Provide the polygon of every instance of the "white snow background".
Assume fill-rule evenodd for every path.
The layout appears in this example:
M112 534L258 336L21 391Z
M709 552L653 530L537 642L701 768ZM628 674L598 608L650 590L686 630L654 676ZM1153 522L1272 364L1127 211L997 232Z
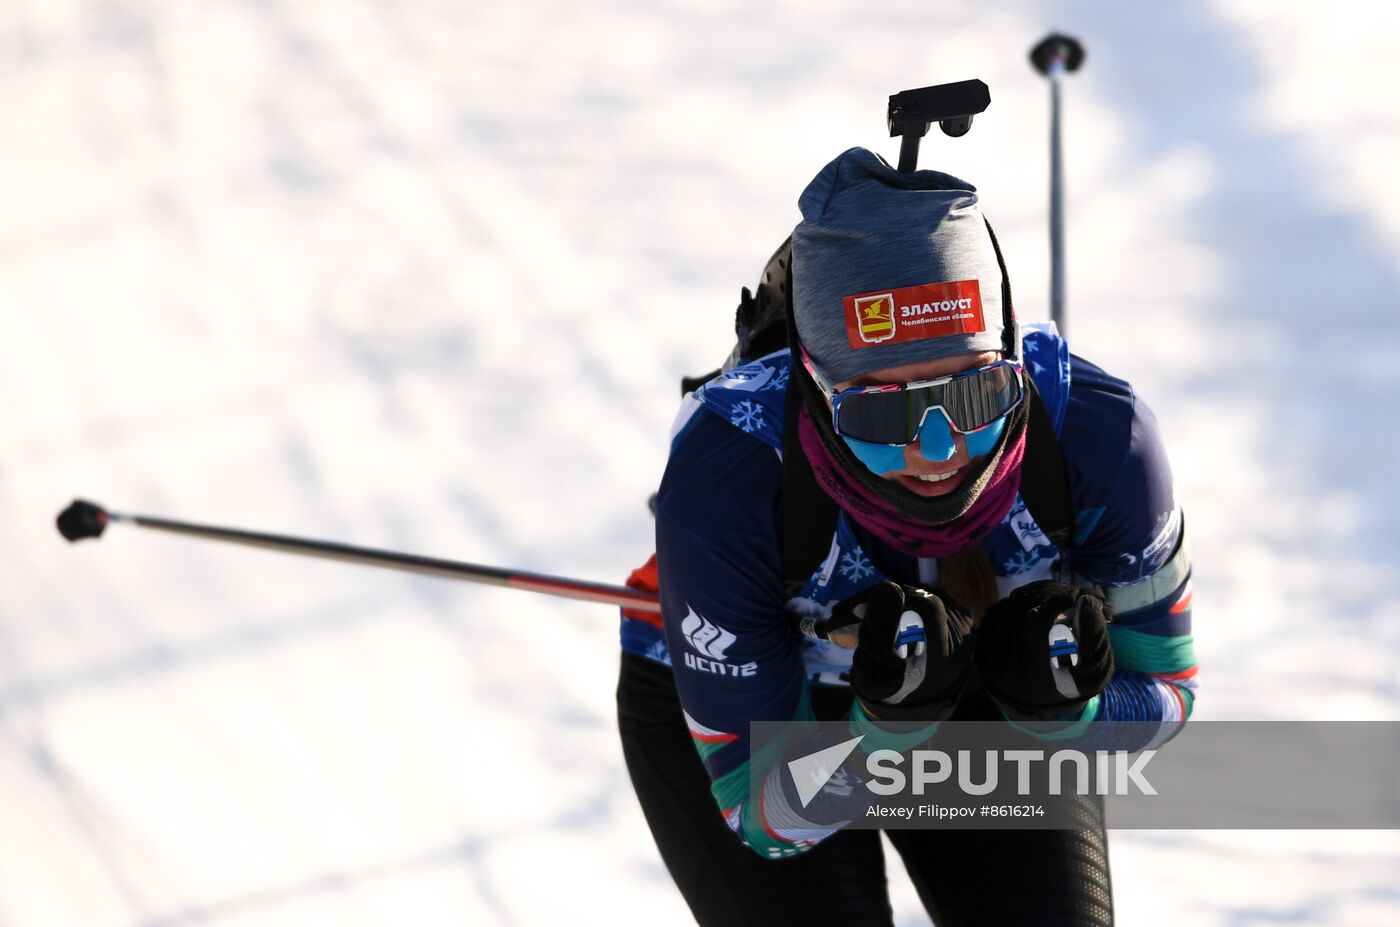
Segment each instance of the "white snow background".
M120 509L617 582L652 550L646 501L662 469L679 376L714 368L729 348L736 297L796 221L796 195L822 164L852 144L898 153L884 129L885 97L896 90L977 76L990 84L993 104L961 141L930 135L921 162L973 179L1003 240L1023 318L1045 317L1048 90L1024 54L1052 26L1081 36L1090 57L1065 86L1070 319L1076 350L1133 381L1161 418L1194 537L1201 718L1395 719L1400 693L1400 511L1393 406L1400 397L1400 62L1396 5L1222 0L1173 4L594 2L3 0L0 14L0 922L4 927L371 924L687 923L688 915L656 854L626 779L613 722L617 621L613 609L196 542L123 527L74 548L57 537L52 516L76 494ZM1400 838L1393 832L1114 831L1110 842L1120 924L1393 925L1400 910ZM927 922L896 863L891 887L901 924Z

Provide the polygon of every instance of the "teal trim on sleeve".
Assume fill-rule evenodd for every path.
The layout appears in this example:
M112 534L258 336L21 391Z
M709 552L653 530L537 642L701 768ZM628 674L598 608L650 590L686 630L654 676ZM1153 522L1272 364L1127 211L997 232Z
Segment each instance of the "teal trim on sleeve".
M802 722L814 721L815 717L811 708L810 693L804 684L799 702L794 711L793 723L789 725L782 737L774 738L733 769L716 779L712 779L711 792L721 810L727 810L741 805L745 806L741 820L747 821L750 811L756 810L750 794L750 772L756 769L760 775L771 769L779 760L788 742L806 728ZM703 759L706 754L699 741L694 741ZM720 748L731 747L731 744L721 744ZM746 840L748 824L744 824Z
M1098 714L1099 694L1090 699L1076 712L1066 716L1060 721L1068 722L1068 726L1055 730L1044 730L1051 722L1035 722L1042 729L1038 730L1023 725L1006 716L1007 723L1017 730L1043 740L1053 741L1069 739L1080 736Z
M712 781L711 792L721 810L727 810L739 805L749 799L750 770L751 766L750 760L746 760L727 773Z
M695 747L702 761L707 763L712 756L729 745L727 742L705 742L692 738Z
M854 735L866 737L859 746L867 754L883 748L903 752L913 748L934 736L940 726L940 722L934 722L916 731L905 733L895 733L884 729L865 713L861 700L857 697L853 701L850 713L850 730Z
M1183 521L1176 548L1167 561L1151 575L1136 582L1123 586L1105 586L1104 591L1116 614L1121 615L1158 604L1176 596L1191 575L1191 548Z
M1163 636L1150 634L1130 628L1108 624L1108 630L1116 665L1120 669L1146 673L1173 673L1182 671L1196 664L1193 635Z

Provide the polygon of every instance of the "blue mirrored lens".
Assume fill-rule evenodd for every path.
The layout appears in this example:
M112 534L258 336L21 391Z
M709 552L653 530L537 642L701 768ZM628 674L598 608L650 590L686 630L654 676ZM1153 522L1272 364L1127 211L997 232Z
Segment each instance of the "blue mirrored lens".
M919 451L928 460L941 463L951 459L956 451L954 434L945 416L933 409L927 417L919 434ZM869 443L843 436L844 440L858 459L878 476L904 469L904 447ZM988 425L965 436L969 457L987 456L994 449L1004 430L1006 415Z
M932 462L943 462L952 458L956 452L955 438L950 424L946 416L939 410L930 410L926 416L918 435L920 454Z
M1000 438L1005 426L1006 417L1005 415L979 430L966 434L966 440L969 455L973 457L984 456L991 453Z
M890 472L903 469L904 465L904 447L869 443L852 438L843 436L844 440L858 459L877 475L883 475Z

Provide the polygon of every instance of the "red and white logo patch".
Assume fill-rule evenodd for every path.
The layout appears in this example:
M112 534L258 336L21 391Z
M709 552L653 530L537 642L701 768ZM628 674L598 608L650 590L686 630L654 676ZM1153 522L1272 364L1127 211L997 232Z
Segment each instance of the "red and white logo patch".
M886 343L899 343L960 334L980 333L986 330L978 280L929 284L876 293L857 294L843 298L849 343L852 348L859 349Z

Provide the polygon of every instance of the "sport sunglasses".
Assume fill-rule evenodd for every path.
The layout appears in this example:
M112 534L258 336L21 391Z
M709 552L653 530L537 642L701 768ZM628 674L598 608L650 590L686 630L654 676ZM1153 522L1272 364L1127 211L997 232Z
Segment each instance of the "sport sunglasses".
M984 366L945 377L908 383L857 387L836 391L820 377L804 348L802 353L804 366L829 397L833 408L833 421L836 432L845 437L873 444L906 445L915 441L930 410L939 409L955 431L966 434L984 427L1015 409L1025 396L1020 358L1005 358Z

